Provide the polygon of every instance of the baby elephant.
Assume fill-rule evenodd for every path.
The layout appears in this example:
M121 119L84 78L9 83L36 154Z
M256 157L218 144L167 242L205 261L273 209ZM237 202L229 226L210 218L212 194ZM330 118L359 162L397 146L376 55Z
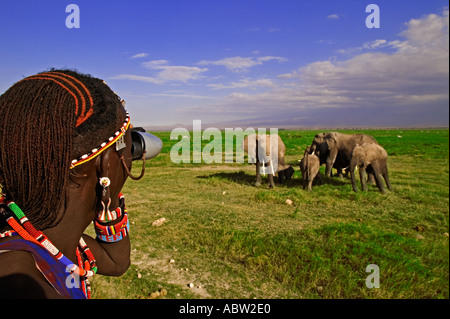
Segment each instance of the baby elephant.
M284 156L285 154L285 146L280 137L274 134L270 135L258 135L254 134L245 137L242 144L243 149L253 161L256 165L256 181L255 185L257 186L261 185L261 170L268 172L269 185L270 189L274 187L273 175L278 174L278 180L280 184L284 184L284 180L289 180L294 173L294 169L290 165L286 164Z
M305 153L304 157L300 162L300 168L302 173L303 181L303 188L304 190L307 186L309 191L313 190L312 189L312 184L316 176L319 176L320 161L317 155L313 154L308 154L308 151L305 151Z
M365 143L361 145L356 144L352 151L352 153L349 167L352 181L353 190L357 193L357 189L355 177L355 169L358 165L360 168L360 178L362 190L367 191L366 179L365 175L366 171L373 174L375 178L376 184L381 193L386 193L381 177L382 175L389 190L392 190L388 175L387 161L388 155L384 148L377 144L371 143Z

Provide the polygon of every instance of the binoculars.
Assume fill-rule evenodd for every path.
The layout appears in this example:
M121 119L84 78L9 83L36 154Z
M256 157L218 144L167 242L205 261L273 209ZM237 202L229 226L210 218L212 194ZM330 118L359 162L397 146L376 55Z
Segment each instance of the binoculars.
M132 145L131 150L132 156L132 160L142 160L145 152L145 160L150 159L155 157L161 152L163 145L162 141L157 137L151 134L146 132L142 127L133 127L131 130Z

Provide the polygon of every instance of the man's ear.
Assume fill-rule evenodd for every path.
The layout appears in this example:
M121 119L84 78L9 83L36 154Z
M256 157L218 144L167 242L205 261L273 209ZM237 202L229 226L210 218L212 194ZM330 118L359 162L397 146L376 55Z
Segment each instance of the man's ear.
M111 146L100 154L96 159L97 161L96 163L97 173L103 176L107 176L109 172L112 156L115 151L113 146Z

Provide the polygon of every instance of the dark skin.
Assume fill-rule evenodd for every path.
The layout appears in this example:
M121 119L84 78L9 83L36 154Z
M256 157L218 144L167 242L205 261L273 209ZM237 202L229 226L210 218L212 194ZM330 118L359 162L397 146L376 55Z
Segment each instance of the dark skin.
M71 170L71 182L66 191L66 207L60 211L61 221L57 226L42 231L63 254L76 264L76 251L81 235L95 257L99 275L120 276L127 270L130 264L130 240L128 235L116 243L103 243L85 234L85 230L94 219L101 206L100 200L101 196L98 182L100 177L107 176L111 181L109 188L111 199L110 211L119 206L118 196L128 176L120 159L122 155L129 170L131 168L131 137L130 130L125 133L126 148L116 151L114 144L94 159ZM29 252L15 251L0 254L0 286L0 297L15 298L63 298L51 286L36 267L32 256ZM10 240L10 238L5 238L0 241Z

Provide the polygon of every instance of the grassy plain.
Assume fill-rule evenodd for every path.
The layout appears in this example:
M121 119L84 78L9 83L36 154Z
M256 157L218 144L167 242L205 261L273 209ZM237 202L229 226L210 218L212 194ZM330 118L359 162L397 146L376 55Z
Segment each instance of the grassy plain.
M164 288L168 294L159 298L426 298L449 298L449 130L380 130L340 131L346 133L362 132L374 136L389 154L388 166L393 191L382 196L375 186L369 186L369 192L353 193L350 179L324 178L324 183L313 187L312 193L301 189L301 176L297 161L318 131L278 131L287 148L286 159L296 170L293 180L282 186L276 185L275 189L268 189L265 180L262 186L254 187L255 167L248 164L175 164L170 160L169 151L177 141L170 141L170 132L155 132L165 142L161 154L146 164L147 173L141 181L127 181L124 191L131 220L132 264L126 274L119 278L96 276L93 280L93 298L152 298L151 294ZM375 263L380 268L380 288L366 288L366 266ZM167 220L161 227L152 226L153 221L163 217ZM132 171L137 172L141 164L136 162ZM287 199L293 200L292 206L285 203Z

